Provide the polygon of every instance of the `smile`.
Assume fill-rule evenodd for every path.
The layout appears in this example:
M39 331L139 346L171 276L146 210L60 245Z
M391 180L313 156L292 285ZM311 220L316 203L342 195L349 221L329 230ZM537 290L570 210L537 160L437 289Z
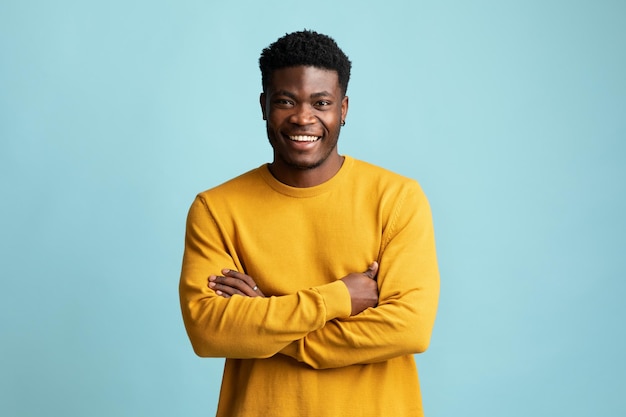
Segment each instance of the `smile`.
M318 136L300 135L295 135L297 136L289 136L289 139L296 142L312 142L316 141L322 137Z

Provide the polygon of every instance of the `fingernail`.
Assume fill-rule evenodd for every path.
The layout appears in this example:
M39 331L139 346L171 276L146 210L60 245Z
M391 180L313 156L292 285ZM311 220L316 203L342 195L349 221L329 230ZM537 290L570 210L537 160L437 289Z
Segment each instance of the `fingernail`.
M214 288L216 285L216 283L214 282L210 282L209 285L209 287Z

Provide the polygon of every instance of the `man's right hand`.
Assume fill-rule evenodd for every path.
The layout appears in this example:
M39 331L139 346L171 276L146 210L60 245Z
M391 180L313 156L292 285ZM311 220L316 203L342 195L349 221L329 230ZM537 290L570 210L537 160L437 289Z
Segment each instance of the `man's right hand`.
M377 306L378 302L378 286L376 281L376 277L378 270L378 263L374 261L364 273L351 273L341 279L347 287L351 297L352 307L351 316L358 314L368 308Z

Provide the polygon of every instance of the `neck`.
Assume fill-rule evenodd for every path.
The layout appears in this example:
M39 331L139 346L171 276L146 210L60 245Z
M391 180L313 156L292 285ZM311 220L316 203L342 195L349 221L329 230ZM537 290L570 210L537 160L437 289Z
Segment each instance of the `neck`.
M325 161L323 165L313 168L300 168L289 166L279 159L275 158L273 162L268 165L269 170L278 181L290 186L300 188L307 188L319 185L331 179L340 169L343 164L345 158L337 153L336 156Z

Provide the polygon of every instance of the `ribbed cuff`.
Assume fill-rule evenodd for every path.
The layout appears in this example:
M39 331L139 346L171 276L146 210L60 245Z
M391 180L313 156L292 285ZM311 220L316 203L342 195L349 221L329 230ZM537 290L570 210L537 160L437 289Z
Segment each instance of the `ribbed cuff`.
M315 290L321 295L324 301L326 315L325 322L338 318L345 318L349 317L352 309L350 294L346 285L342 281L338 280L337 281L313 288Z

